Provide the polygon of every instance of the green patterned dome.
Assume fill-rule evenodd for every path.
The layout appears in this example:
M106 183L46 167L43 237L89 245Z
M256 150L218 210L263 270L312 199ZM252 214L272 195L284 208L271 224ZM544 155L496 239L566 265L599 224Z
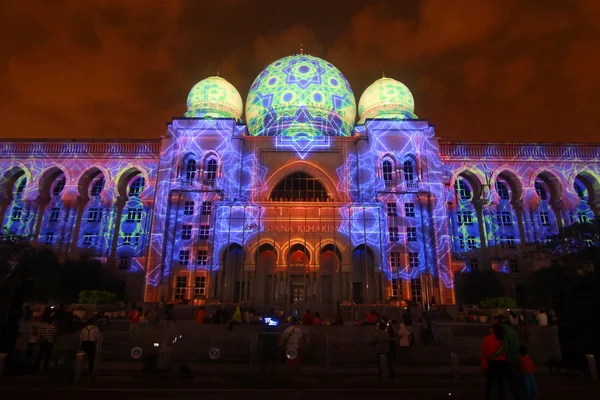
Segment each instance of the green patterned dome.
M228 118L241 119L243 108L242 98L236 88L226 80L218 76L213 76L200 81L191 90L187 99L187 111L184 115L189 118Z
M412 94L408 88L400 82L391 78L384 77L371 84L364 92L359 101L359 116L361 125L367 119L415 119L419 118L414 114L414 99Z
M272 63L259 74L250 88L246 103L246 117L249 133L256 136L301 136L310 137L326 135L331 136L350 136L353 129L356 115L356 104L353 92L348 82L341 72L330 63L320 58L303 54L299 54L283 58Z

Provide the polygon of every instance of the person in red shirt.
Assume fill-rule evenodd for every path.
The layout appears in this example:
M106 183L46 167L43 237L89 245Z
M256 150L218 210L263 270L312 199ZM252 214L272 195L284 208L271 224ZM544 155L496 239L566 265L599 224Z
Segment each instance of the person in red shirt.
M195 318L196 324L204 324L206 316L206 312L204 308L205 307L201 307L196 310Z
M519 346L520 357L520 369L522 374L523 384L526 399L533 399L538 398L538 393L536 381L534 375L534 364L531 358L528 356L527 347L523 345Z
M367 325L376 325L378 321L378 317L376 311L374 310L372 310L367 316L366 320L364 324Z
M303 324L306 325L312 325L314 320L314 316L313 315L310 311L311 310L307 309L303 317Z
M485 392L485 396L486 400L492 399L492 391L497 390L500 399L505 399L504 380L508 373L509 367L503 342L504 331L502 326L498 324L494 324L489 335L484 338L482 349L482 368L485 372L487 376Z
M130 312L130 323L135 324L139 323L140 321L141 314L139 310L134 306L132 308Z
M321 326L321 320L320 313L317 311L315 314L313 321L313 325Z

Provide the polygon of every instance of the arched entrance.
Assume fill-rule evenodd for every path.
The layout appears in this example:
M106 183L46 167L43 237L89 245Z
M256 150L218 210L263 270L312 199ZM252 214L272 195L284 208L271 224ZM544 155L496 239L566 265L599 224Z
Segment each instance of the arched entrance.
M259 300L263 304L272 306L275 304L276 288L275 284L276 280L277 266L277 253L274 247L270 244L261 244L258 250L256 263L257 269L257 282L254 284L258 285L256 294Z
M230 301L237 303L242 300L249 289L249 282L244 282L243 275L243 249L239 244L235 243L229 245L224 254L223 259L224 270L223 272L224 280L223 285L224 301Z
M375 301L375 287L374 264L374 255L371 249L363 244L355 248L352 255L352 301L357 304L368 304Z
M297 304L306 303L309 296L309 286L307 280L307 273L309 272L310 258L310 254L304 245L298 243L291 246L289 253L288 276L289 277L290 303Z
M321 302L324 304L333 304L333 301L336 297L334 293L334 282L341 265L342 256L340 250L332 244L328 244L321 249L320 256L320 272L319 291L321 298Z

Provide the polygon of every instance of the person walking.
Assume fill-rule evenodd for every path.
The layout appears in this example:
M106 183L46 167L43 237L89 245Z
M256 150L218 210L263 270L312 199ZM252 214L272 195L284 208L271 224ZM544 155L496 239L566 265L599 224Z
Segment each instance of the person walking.
M43 372L47 373L50 369L49 367L51 355L56 338L56 334L57 332L54 319L50 318L46 323L40 330L40 350L36 362L36 368L38 368L43 361Z
M91 375L94 371L95 362L97 347L98 342L100 338L100 331L98 327L89 319L85 327L83 327L80 333L80 348L85 354L88 360L88 373Z

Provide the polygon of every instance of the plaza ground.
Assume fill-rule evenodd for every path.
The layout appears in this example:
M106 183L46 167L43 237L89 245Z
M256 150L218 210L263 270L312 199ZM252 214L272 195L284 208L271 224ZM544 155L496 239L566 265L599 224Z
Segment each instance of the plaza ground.
M0 397L9 399L19 397L30 399L44 398L77 399L93 400L98 399L189 399L194 398L228 400L232 399L265 397L281 399L314 400L326 399L330 400L377 399L483 399L484 377L480 375L472 375L464 376L457 382L447 375L439 374L401 376L396 382L384 383L374 374L360 375L297 376L287 375L262 381L255 376L235 377L224 374L219 377L195 378L191 380L145 378L141 377L96 377L92 382L85 379L75 384L54 384L49 377L43 376L4 379L0 384ZM600 392L600 385L584 377L551 376L540 373L538 380L542 399L597 399Z

